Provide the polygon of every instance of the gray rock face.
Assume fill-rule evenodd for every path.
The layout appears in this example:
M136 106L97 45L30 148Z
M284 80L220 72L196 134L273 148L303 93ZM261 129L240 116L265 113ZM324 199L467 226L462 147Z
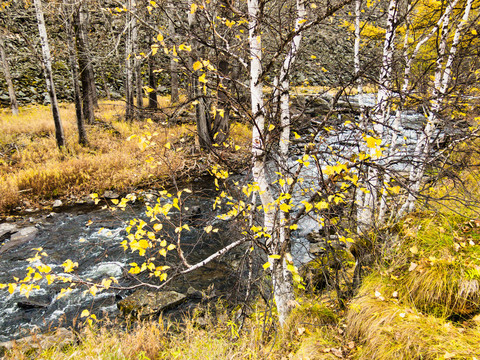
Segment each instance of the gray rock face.
M3 245L0 249L0 255L11 249L26 243L34 239L37 233L38 233L38 229L34 226L23 228L17 231L11 235L10 240Z
M61 348L71 345L75 342L75 337L72 331L65 328L59 328L53 332L44 334L38 334L19 339L6 342L0 344L0 356L3 356L7 350L8 351L15 347L19 349L24 353L29 353L41 350L45 350L54 346Z
M16 224L8 223L2 223L4 224L0 224L0 241L4 238L8 236L9 236L9 234L16 232L18 228Z
M131 316L139 318L147 318L155 315L165 310L176 306L186 300L186 295L173 291L150 291L145 289L141 289L119 302L117 306L124 316Z

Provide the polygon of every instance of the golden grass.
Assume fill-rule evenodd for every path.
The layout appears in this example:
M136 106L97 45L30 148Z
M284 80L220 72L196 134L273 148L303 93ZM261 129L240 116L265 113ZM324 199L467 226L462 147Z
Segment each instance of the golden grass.
M208 311L203 311L185 318L180 324L161 319L157 322L141 322L124 331L119 326L108 326L86 327L80 331L78 344L67 348L52 348L36 354L36 358L46 360L126 359L203 360L229 359L233 360L288 359L335 359L334 353L340 351L344 348L343 340L336 325L337 319L331 310L310 298L296 310L287 328L282 331L272 332L269 321L265 324L265 304L259 302L255 312L245 319L242 330L239 330L235 317L236 312L227 311L222 304L215 305L215 315ZM5 360L28 359L20 350L15 348L5 355Z
M139 187L163 184L174 176L184 175L196 171L200 173L206 170L197 164L193 166L189 156L195 132L195 125L173 125L167 126L152 122L123 122L124 107L122 102L110 101L101 101L96 116L101 121L87 127L89 145L85 147L78 145L77 138L75 112L72 104L61 104L60 113L64 128L67 146L63 151L57 149L54 134L54 126L49 106L31 106L20 109L20 116L15 117L5 111L0 120L0 190L2 194L0 198L0 213L20 205L29 207L38 206L38 202L58 197L83 196L93 192L101 194L107 189L114 189L120 192L126 192ZM239 138L230 140L232 144L240 144L245 151L248 145L249 130L240 125L232 127L232 134ZM145 150L140 140L142 136L154 146L148 146ZM161 97L158 101L164 105L169 104L169 99ZM170 149L163 146L168 143L172 144ZM126 140L133 135L137 136L130 141Z
M359 294L351 304L347 317L348 335L359 340L363 345L356 354L356 359L377 359L381 360L398 359L410 360L415 359L470 359L480 356L480 325L466 326L454 324L443 317L423 314L407 301L401 301L391 295L397 287L389 281L374 275L365 281Z

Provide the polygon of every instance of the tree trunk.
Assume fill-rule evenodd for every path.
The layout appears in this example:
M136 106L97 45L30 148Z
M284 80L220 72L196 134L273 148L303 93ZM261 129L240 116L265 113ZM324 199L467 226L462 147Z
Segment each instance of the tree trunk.
M13 84L9 66L5 50L5 44L3 38L3 34L0 33L0 60L2 64L2 67L5 78L7 84L12 111L13 116L19 116L18 104Z
M154 58L151 54L148 59L148 83L150 90L148 94L148 108L151 109L157 109L158 104L157 99L157 84L154 70L155 64ZM152 37L150 37L149 47L151 48L152 42Z
M179 100L179 88L178 71L177 60L173 52L170 62L171 86L171 104L176 104ZM169 18L168 27L170 37L173 44L176 45L176 36L174 22L174 13L175 11L173 3L168 3L168 14Z
M420 189L426 166L426 162L430 153L430 142L437 125L438 117L447 94L448 85L451 79L451 71L461 36L467 24L473 0L467 0L462 18L456 25L454 34L447 60L444 67L443 62L446 52L449 29L449 16L446 16L443 21L436 67L432 105L425 128L420 138L417 143L414 153L413 163L410 170L409 183L411 187L409 193L407 200L400 210L398 216L402 216L406 212L412 212L415 208L415 203L416 197Z
M74 5L68 0L63 1L66 24L66 35L68 47L69 60L72 74L72 81L74 92L74 99L76 114L79 139L79 144L83 145L87 145L88 143L83 114L80 87L78 79L79 74L75 46L75 40L72 25L72 16L75 11Z
M272 273L273 292L281 326L285 324L287 318L293 306L293 287L291 281L291 277L285 270L285 260L282 254L275 254L281 248L280 239L275 228L275 206L273 206L274 201L266 174L265 153L265 128L264 103L262 90L263 82L260 77L262 73L262 55L260 13L260 7L259 0L248 0L249 30L250 65L250 83L252 118L253 122L252 137L252 150L253 160L252 175L259 188L259 193L264 213L264 222L265 232L270 235L270 239L267 239L267 245L270 255L280 255L282 258L273 260L271 267Z
M380 68L379 87L377 97L377 104L373 115L374 119L374 123L373 128L375 137L383 141L384 135L384 126L389 116L388 108L391 96L391 76L393 64L394 45L396 21L398 10L398 0L390 0L388 13L386 34L385 36L381 70ZM358 224L359 231L367 231L371 229L375 222L375 217L379 188L379 172L377 167L373 166L368 168L367 172L366 187L368 191L365 195L363 203L363 208L359 210ZM376 154L381 145L377 145L370 148L369 154L370 156L369 161L376 161L380 160L381 155Z
M127 32L125 49L126 53L126 74L124 88L125 88L126 108L125 115L126 121L131 121L134 117L134 102L133 79L132 54L133 50L132 41L132 21L133 23L132 14L132 10L135 5L135 0L128 0L127 3L126 22L127 20Z
M94 110L96 93L94 92L95 84L93 76L93 69L89 55L88 42L86 31L86 26L85 22L87 21L86 15L83 9L83 3L80 3L78 8L74 13L74 25L77 43L78 61L80 69L80 75L82 92L83 108L83 116L88 124L93 124L95 120Z
M134 69L133 68L134 75L134 79L136 99L136 110L137 118L142 118L143 100L142 78L141 75L141 58L139 54L139 39L138 35L139 29L139 24L136 19L135 15L137 15L138 9L136 3L132 1L132 9L133 13L132 20L132 45Z
M46 82L51 104L52 114L54 119L56 140L58 148L63 148L65 144L64 134L59 112L58 104L53 78L50 52L42 7L41 0L34 0L34 4L35 8L42 50L42 57Z

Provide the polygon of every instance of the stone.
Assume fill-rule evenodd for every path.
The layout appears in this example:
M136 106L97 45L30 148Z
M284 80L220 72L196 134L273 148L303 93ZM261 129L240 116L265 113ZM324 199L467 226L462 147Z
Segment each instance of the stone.
M144 319L156 315L165 310L177 306L186 300L187 296L183 294L173 291L152 291L145 289L141 289L134 292L134 293L123 300L117 303L118 309L122 312L125 317L132 316L140 319Z
M188 298L197 299L202 299L203 297L203 296L202 292L190 286L187 291L187 296Z
M9 241L3 244L3 245L0 249L0 255L11 249L19 246L33 240L38 232L38 230L34 225L29 227L23 228L12 234Z
M2 223L4 224L0 224L0 239L7 237L11 234L17 231L18 228L16 224L6 223Z
M64 203L60 200L58 199L54 201L52 207L55 208L61 207L63 204Z
M318 242L316 243L311 243L309 249L310 253L315 254L322 254L326 252L325 245L325 243Z
M61 349L74 344L76 340L73 332L65 328L59 328L53 332L42 334L36 334L19 339L6 342L0 343L0 356L4 356L5 352L13 349L14 347L20 349L25 354L30 354L39 351L51 348L55 346Z
M121 196L113 191L107 190L106 192L105 190L103 197L107 199L116 199L120 197Z

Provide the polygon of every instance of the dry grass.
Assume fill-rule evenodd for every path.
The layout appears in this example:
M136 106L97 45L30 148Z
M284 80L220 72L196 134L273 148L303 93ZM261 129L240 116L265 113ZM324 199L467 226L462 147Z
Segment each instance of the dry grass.
M360 341L364 345L356 355L357 359L472 359L480 356L480 323L468 320L480 313L480 222L470 221L454 212L440 213L423 212L410 215L401 224L401 240L390 249L384 267L365 280L358 294L351 304L347 317L347 328L350 336Z
M56 148L53 122L49 107L41 106L32 106L20 109L20 117L14 117L6 112L1 117L0 126L0 212L5 212L18 206L35 207L52 198L67 198L84 196L95 191L100 194L109 189L114 189L120 192L126 192L136 188L161 184L176 176L205 171L200 165L192 162L189 157L195 131L194 125L178 125L164 126L158 123L135 122L127 123L123 121L123 106L122 102L102 101L96 115L100 121L88 127L89 146L83 147L77 144L76 122L73 104L62 104L60 112L65 132L67 145L66 150L61 151ZM243 149L248 149L249 130L240 125L233 128L232 134L239 137L231 140L232 144L239 142ZM143 150L139 140L143 136L156 145ZM169 99L160 98L160 103L168 105ZM172 145L170 150L163 146L168 143ZM126 140L133 135L137 135L130 141Z
M443 317L423 314L406 301L400 301L392 296L397 286L376 276L367 279L356 299L351 304L347 319L349 335L359 340L364 344L355 357L359 359L379 359L383 360L396 359L410 360L415 359L471 359L475 356L480 356L480 328L478 324L471 327L454 324Z
M331 310L313 300L305 300L304 304L297 308L284 331L274 332L270 320L265 323L265 304L258 302L256 311L246 319L240 331L235 318L235 312L228 312L220 303L215 306L215 315L204 311L185 318L181 323L174 323L164 320L140 323L130 329L122 330L118 326L86 327L79 333L79 343L68 348L52 348L36 354L36 359L51 360L83 359L136 360L141 359L160 360L207 360L230 359L234 360L287 359L309 360L320 359L335 359L335 353L346 353L341 332L337 326L337 319ZM28 357L17 348L6 354L5 360L27 359Z

